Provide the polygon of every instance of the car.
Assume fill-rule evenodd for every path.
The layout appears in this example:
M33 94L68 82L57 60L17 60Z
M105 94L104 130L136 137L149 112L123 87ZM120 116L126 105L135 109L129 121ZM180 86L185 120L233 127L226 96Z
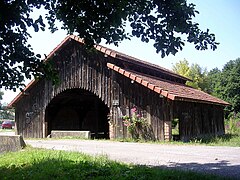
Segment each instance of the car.
M2 125L2 129L12 129L13 123L12 121L3 121Z

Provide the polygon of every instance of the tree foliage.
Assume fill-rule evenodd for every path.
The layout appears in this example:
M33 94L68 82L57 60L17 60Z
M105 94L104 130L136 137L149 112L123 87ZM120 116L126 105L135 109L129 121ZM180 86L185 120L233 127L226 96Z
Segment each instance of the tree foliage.
M8 108L4 106L4 108L3 106L1 110L0 108L0 119L3 119L14 120L15 116L15 110L13 109L8 109Z
M221 98L221 94L220 96L221 90L221 70L217 69L219 68L215 68L213 69L208 72L209 88L209 93L213 95Z
M0 0L0 62L0 66L1 70L0 75L0 88L4 87L15 90L15 88L23 86L24 77L31 78L31 74L36 75L35 73L39 71L40 62L39 55L35 55L31 47L26 41L31 37L27 30L28 27L32 27L37 32L40 28L44 29L45 25L44 25L42 20L42 16L35 20L30 17L30 13L33 9L33 7L40 7L44 1L39 0L35 1L15 0L17 1L7 0Z
M224 100L230 103L230 106L226 107L226 115L232 112L234 114L240 113L240 57L235 60L231 60L225 64L222 70L215 68L207 72L207 70L202 68L197 64L193 64L190 66L187 60L180 61L173 66L173 71L188 78L192 80L192 82L187 81L187 85L189 85L195 88L200 89Z
M2 102L1 102L3 98L4 92L0 91L0 119L10 119L14 120L14 113L15 115L14 109L10 109L2 104Z
M237 60L231 60L227 63L223 67L222 71L215 69L213 69L210 73L211 85L212 83L213 87L214 94L230 103L231 105L226 109L229 111L236 112L234 113L239 113L240 111L240 58L235 59Z
M208 92L209 88L209 83L208 79L207 72L206 68L202 68L200 65L196 64L192 64L190 68L190 72L189 75L190 79L194 80L193 81L188 83L188 85L189 85L197 89L199 89L203 91Z
M4 93L1 91L0 92L0 110L2 106L1 102L3 98Z
M181 50L186 42L193 43L198 50L204 50L210 48L214 50L218 47L214 34L209 33L209 30L204 31L200 30L198 24L191 19L198 13L195 9L195 5L191 3L187 4L186 0L173 0L169 1L161 0L121 0L117 1L109 0L80 0L82 1L70 0L0 0L0 66L1 70L0 79L0 87L4 87L10 89L14 89L23 85L24 77L29 78L32 76L40 76L48 73L42 63L38 54L34 54L33 50L26 40L31 37L27 29L32 28L37 32L45 29L44 17L40 16L36 19L31 18L31 13L34 8L44 8L49 12L46 16L47 21L52 32L56 31L60 27L55 27L55 21L58 20L63 23L63 29L67 29L69 33L77 33L79 37L83 38L87 46L90 47L95 43L100 43L103 38L108 43L113 43L116 45L124 39L128 39L134 36L140 38L144 42L152 41L157 53L161 53L162 57L170 54L174 54ZM126 22L129 22L132 30L129 35L125 30ZM181 34L185 35L184 38Z
M172 70L176 73L185 77L189 78L190 74L190 69L189 62L185 59L183 60L181 60L174 65L173 64Z
M199 67L201 66L197 64L193 64L190 66L188 61L185 58L184 60L177 62L172 68L174 72L178 74L188 78L193 81L187 81L186 84L194 88L208 92L209 90L209 83L208 79L207 72L206 68Z

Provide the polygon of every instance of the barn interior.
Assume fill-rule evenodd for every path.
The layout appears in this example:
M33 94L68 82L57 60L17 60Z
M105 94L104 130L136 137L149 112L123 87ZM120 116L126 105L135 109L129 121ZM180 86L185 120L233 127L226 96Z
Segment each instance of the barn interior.
M90 92L82 89L69 89L57 95L49 104L46 109L45 115L45 119L47 126L47 134L50 134L52 130L62 130L75 131L73 130L82 131L91 131L91 138L98 139L102 138L109 139L109 126L108 121L109 109L97 96Z

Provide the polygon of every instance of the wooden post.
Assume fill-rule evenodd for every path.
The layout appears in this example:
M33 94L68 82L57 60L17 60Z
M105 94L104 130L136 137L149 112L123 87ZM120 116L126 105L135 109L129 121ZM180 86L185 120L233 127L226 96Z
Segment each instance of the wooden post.
M147 122L150 126L151 122L151 117L150 106L148 104L146 108L147 110L146 114L147 112Z
M43 124L42 128L43 132L43 137L41 138L45 138L46 136L46 122L44 120L42 126Z
M99 121L98 123L99 119L99 106L97 101L96 99L94 103L95 107L95 138L98 138L98 132L99 134L98 130L99 131L98 127Z
M43 125L42 129L43 133L41 134L43 134L43 138L46 138L48 135L48 118L46 114L45 115L46 111L46 108L44 111L43 109L42 116L43 121L42 119L43 122L42 127Z
M166 141L170 141L172 137L172 125L173 109L173 105L172 101L170 101L165 98L164 101L163 105L164 121L164 140Z
M164 124L164 140L166 141L170 141L171 139L171 133L172 135L171 131L172 131L171 125L171 121L165 121Z
M110 140L113 140L115 138L114 131L114 122L113 117L114 117L112 109L111 110L110 114L109 127L109 136Z

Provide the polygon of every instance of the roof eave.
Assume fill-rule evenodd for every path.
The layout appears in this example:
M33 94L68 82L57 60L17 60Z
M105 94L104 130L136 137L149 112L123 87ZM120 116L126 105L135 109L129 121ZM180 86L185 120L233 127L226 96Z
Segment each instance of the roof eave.
M9 108L15 107L16 104L21 98L22 97L26 95L27 90L29 90L29 88L30 88L38 82L38 80L36 79L32 80L24 89L24 90L19 93L8 105Z
M158 68L152 65L150 64L152 63L147 64L147 65L140 63L138 65L142 66L143 67L148 68L150 69L159 71L160 70L163 72L174 77L181 79L185 81L192 81L192 80L188 78L175 73L170 71L171 70L165 70L165 68L162 68L160 69L160 67ZM124 61L130 62L134 64L136 64L138 63L135 63L138 59L135 58L130 56L124 56L120 54L116 54L116 58L117 58Z
M75 39L76 40L73 35L70 35L66 37L57 47L52 50L49 54L43 61L46 62L53 57L54 57L57 52L58 51L64 47L67 43L73 39ZM14 107L17 102L24 96L24 92L29 88L34 85L38 81L37 79L33 79L24 89L22 92L21 92L10 102L8 106L9 108ZM82 42L83 44L83 42L79 37L78 42Z
M210 104L224 106L226 106L231 105L229 103L221 100L222 102L223 103L217 102L215 102L207 100L203 100L188 98L184 98L176 96L175 95L175 100L178 101L193 102L199 103Z
M183 98L168 92L168 90L165 90L155 85L150 82L147 81L136 75L132 74L132 73L117 66L113 64L109 63L107 63L107 67L119 73L136 82L161 95L171 100L178 101L194 102L201 103L217 105L226 106L230 104L222 100L218 101L220 102L206 100L194 99L189 98L185 97Z

